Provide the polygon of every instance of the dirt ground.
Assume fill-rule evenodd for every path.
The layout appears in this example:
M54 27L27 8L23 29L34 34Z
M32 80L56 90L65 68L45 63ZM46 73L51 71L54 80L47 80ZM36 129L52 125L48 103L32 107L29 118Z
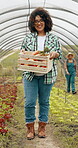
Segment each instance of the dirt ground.
M27 146L27 148L31 148L32 145L32 148L59 148L57 143L54 139L52 133L52 129L50 124L48 123L46 127L46 136L47 134L46 138L38 138L37 134L38 124L38 105L37 103L36 110L36 119L35 126L36 136L34 140L30 141L26 140L26 143L28 143Z
M37 137L37 136L36 134L35 139L31 140L27 140L24 135L23 139L22 137L22 142L20 146L19 144L19 148L32 148L30 147L35 148L61 148L57 146L59 145L54 141L51 130L52 130L50 126L48 124L47 129L47 137L46 138L42 138L42 139Z
M35 132L36 134L35 139L31 140L27 140L26 135L27 131L25 130L27 130L25 126L24 115L23 108L24 110L23 106L24 105L20 106L20 102L19 105L16 107L19 111L19 109L21 110L17 113L15 114L18 114L14 116L18 116L19 119L16 118L17 120L18 121L14 120L15 125L13 124L14 125L13 128L12 142L10 147L13 148L60 148L58 145L58 143L53 136L52 131L52 129L51 124L48 123L46 127L46 136L47 134L46 138L38 138L37 134L38 124L38 104L36 107L36 119L37 117L35 124ZM21 118L19 118L20 116L21 113ZM22 121L22 123L19 122Z
M52 135L52 130L49 124L48 124L46 129L47 137L46 138L42 138L42 139L37 137L37 134L34 140L30 141L26 140L24 144L26 143L26 148L32 148L30 147L35 148L59 148L57 143L58 142L54 141L54 139ZM37 122L35 126L36 131L37 133ZM25 144L24 147L25 148Z

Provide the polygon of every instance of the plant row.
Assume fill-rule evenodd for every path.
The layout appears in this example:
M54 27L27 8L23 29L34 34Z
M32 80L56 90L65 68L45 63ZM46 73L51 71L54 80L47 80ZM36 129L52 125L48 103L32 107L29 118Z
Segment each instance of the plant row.
M7 133L8 131L8 127L7 129L8 123L9 121L10 123L12 116L12 115L14 108L15 103L17 95L17 86L14 84L4 84L6 85L1 84L0 87L0 132L2 135Z
M57 88L53 88L53 89L50 96L50 108L51 118L54 122L59 123L71 124L71 125L75 124L78 125L78 104L77 97L71 94L68 94L66 97L67 101L65 102L64 96L65 98L65 92L63 90L59 89L59 96L58 94L58 90Z

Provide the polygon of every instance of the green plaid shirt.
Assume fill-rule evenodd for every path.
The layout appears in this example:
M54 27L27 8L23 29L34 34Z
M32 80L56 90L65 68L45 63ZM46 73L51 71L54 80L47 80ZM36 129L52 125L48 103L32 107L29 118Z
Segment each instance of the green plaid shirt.
M59 57L55 59L53 59L53 61L52 70L46 74L44 76L44 83L46 84L50 84L55 82L57 77L57 63L56 61L60 59L61 59L62 52L61 47L59 41L57 37L51 33L48 33L47 31L46 35L45 44L44 42L44 47L48 47L50 49L50 53L52 51L57 51L55 52L59 53ZM37 39L37 35L38 37L37 33L29 33L31 34L27 34L23 41L21 48L21 49L25 49L27 51L35 51L39 48L36 47L38 46ZM23 74L24 78L25 76L27 80L32 81L33 77L34 77L34 73L33 72L29 72L25 71Z

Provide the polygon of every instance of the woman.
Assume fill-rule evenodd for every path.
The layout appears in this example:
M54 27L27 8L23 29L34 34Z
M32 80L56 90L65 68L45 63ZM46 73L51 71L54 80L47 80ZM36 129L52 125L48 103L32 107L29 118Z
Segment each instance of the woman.
M72 89L72 93L75 94L76 94L75 87L75 79L77 68L76 67L77 63L76 65L76 59L75 61L73 53L69 52L67 56L67 60L66 60L64 65L65 69L65 73L67 74L65 74L67 81L67 91L69 94L70 90L70 86Z
M28 131L27 139L32 139L35 137L34 122L36 118L35 115L35 109L37 97L38 97L39 109L39 118L38 137L42 138L46 136L45 131L45 127L48 121L49 102L50 91L51 91L53 85L56 80L57 73L56 60L61 58L61 49L60 44L56 36L55 36L51 33L50 32L52 28L53 24L49 14L45 9L41 8L36 8L31 14L29 20L29 28L31 33L26 35L26 36L22 44L22 46L21 48L24 53L25 49L27 51L34 51L39 50L43 51L45 47L48 47L50 51L50 59L53 59L53 69L49 72L46 74L42 74L30 72L24 72L23 75L24 79L24 83L25 99L26 97L25 104L25 112L26 124Z

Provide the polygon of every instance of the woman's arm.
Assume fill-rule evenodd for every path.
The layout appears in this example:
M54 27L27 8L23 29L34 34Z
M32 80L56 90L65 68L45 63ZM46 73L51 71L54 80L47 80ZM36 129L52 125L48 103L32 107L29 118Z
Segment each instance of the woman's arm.
M25 55L26 48L26 44L27 40L26 42L26 36L23 40L21 47L20 53L21 52L23 52Z
M53 39L54 49L52 47L52 51L50 53L50 59L54 59L57 60L62 58L62 54L61 43L59 41L58 37L56 35Z
M64 67L66 74L69 74L67 75L71 74L68 72L67 66L67 62L65 60Z
M78 72L77 63L75 59L74 60L74 65L76 70L76 74L78 78Z

